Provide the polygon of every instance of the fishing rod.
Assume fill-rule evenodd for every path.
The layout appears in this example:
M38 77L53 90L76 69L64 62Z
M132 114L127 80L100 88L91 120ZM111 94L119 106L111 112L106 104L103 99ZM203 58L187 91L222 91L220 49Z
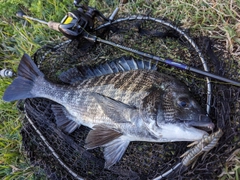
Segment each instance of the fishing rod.
M61 32L62 34L70 39L76 39L82 37L90 41L95 42L103 43L108 45L113 46L126 51L148 58L161 62L180 69L185 70L199 74L207 77L216 79L236 86L240 86L240 82L211 73L205 70L201 70L187 65L182 63L176 62L170 59L165 59L155 55L145 52L127 47L107 40L102 39L90 33L94 31L94 18L96 17L102 21L105 21L109 25L114 22L114 18L119 10L120 9L116 8L110 17L106 18L101 12L94 8L88 6L84 6L80 5L76 11L68 12L65 16L60 23L51 21L47 22L46 21L31 17L26 15L21 11L16 14L18 17L35 21L46 25L50 28L57 31ZM152 18L147 17L148 20ZM141 20L144 17L140 17ZM138 17L134 17L135 19ZM155 18L152 19L156 20Z

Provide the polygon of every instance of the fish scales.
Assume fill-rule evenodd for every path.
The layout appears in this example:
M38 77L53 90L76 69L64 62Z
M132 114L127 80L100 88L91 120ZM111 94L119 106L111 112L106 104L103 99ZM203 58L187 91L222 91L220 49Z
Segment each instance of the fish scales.
M99 111L100 107L96 105L96 100L90 96L87 92L97 92L109 97L125 103L128 104L139 107L141 103L141 99L142 99L148 95L147 89L148 89L151 84L148 83L150 79L143 78L147 76L146 75L145 73L136 72L132 72L130 73L122 74L119 76L115 76L111 75L104 77L106 78L100 77L98 83L95 83L97 79L90 79L88 83L86 85L85 82L84 82L78 85L78 87L82 87L83 94L80 96L84 96L80 100L79 104L82 104L82 108L79 111L82 117L90 119L95 119L97 113L99 117L102 112L102 116L104 115L104 111ZM135 87L140 85L138 84L145 84L144 88L141 88L143 92L137 91L130 91L134 89L131 89L132 85ZM126 80L121 87L119 82L121 78L125 80ZM93 86L90 84L95 84L96 86L91 87ZM139 79L135 81L134 81L137 77ZM115 77L119 78L115 80ZM86 93L84 93L86 90L87 91ZM114 79L114 81L111 80ZM99 82L102 81L102 83Z
M150 73L148 71L144 72L140 71L134 71L130 72L117 74L112 74L108 75L105 77L99 77L83 81L83 82L77 85L78 89L78 93L80 94L84 92L93 92L100 93L111 98L116 100L121 101L127 104L131 103L132 99L136 99L140 100L147 96L149 92L148 91L151 87L153 83L157 81L157 78L152 76L150 78L146 75ZM139 104L139 102L132 102L135 106ZM126 97L129 93L129 97L127 99ZM79 103L81 103L82 99L81 99ZM100 83L95 83L98 82Z
M62 86L56 89L53 84L46 85L42 86L41 84L36 84L36 90L33 91L38 91L41 93L44 91L49 93L44 98L48 98L51 96L55 95L55 101L59 101L61 105L62 104L67 101L68 102L67 109L72 108L70 109L78 109L76 116L80 116L84 119L88 119L88 122L92 120L96 121L96 114L98 114L98 117L102 115L105 123L107 118L104 115L104 111L98 111L102 108L97 104L95 97L94 99L89 92L94 92L103 94L105 96L115 99L124 103L129 104L136 106L140 104L142 99L148 94L147 90L151 87L151 84L152 78L147 76L148 72L133 71L131 72L126 72L119 74L111 74L104 77L99 77L86 80L80 83L75 85L77 89L77 92L70 90L68 86ZM137 91L131 92L131 85L135 85L133 84L137 84L138 88L141 83L141 90ZM75 108L75 103L81 104L81 108L77 107ZM138 77L138 81L133 81L134 77ZM111 80L114 79L116 75L118 79L114 81ZM155 76L153 77L157 80ZM129 96L126 95L129 94Z
M139 64L144 63L141 61L137 62L133 59L126 61L122 57L122 61L112 62L118 67L128 67L127 69L121 68L115 70L111 69L103 72L98 68L79 67L78 69L71 69L62 74L61 79L66 83L70 82L70 85L62 85L51 82L44 78L44 74L40 71L28 55L25 54L21 60L18 69L18 76L6 90L3 97L4 101L11 101L28 98L47 98L59 104L52 104L52 111L55 117L57 126L67 133L72 133L78 126L83 125L91 128L86 138L86 149L92 149L98 147L104 147L105 168L109 168L119 161L122 157L126 149L131 141L165 142L182 141L196 141L207 135L207 130L213 130L214 126L209 117L205 115L199 104L191 97L187 87L176 79L172 77L150 69L151 66L144 66L138 69L127 64ZM74 77L71 73L78 74L80 77ZM80 74L86 75L86 78Z

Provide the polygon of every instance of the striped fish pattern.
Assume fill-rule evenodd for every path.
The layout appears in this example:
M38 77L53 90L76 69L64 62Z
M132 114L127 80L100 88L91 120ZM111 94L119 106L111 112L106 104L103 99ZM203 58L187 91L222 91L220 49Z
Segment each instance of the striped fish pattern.
M214 125L195 100L191 97L187 87L182 83L173 77L160 73L156 71L156 65L146 61L123 57L116 60L95 66L81 66L70 69L60 75L60 79L66 84L58 84L48 81L27 54L24 54L18 68L18 75L4 93L3 100L7 101L11 101L28 98L34 98L38 97L50 99L58 103L52 106L52 110L55 116L57 126L67 133L71 133L82 124L92 129L86 138L86 149L92 149L98 147L104 147L105 168L109 168L120 160L131 141L167 142L180 141L196 141L208 134L206 131L213 130Z

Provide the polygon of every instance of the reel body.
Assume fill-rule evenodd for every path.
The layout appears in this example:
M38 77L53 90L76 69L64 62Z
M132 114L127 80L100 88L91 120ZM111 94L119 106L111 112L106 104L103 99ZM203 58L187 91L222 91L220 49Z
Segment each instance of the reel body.
M75 39L79 37L84 35L84 32L92 32L94 29L94 24L95 18L97 18L101 21L110 21L109 19L104 16L101 12L94 8L90 7L80 6L77 10L70 12L67 13L67 14L62 20L58 28L59 28L59 31L63 33L63 35L70 39Z

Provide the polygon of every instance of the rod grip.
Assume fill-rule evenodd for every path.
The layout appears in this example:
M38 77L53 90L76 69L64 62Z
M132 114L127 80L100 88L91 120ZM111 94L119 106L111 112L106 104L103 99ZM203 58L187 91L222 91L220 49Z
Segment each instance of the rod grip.
M17 17L24 18L22 17L26 14L22 11L18 11L16 14Z
M49 20L48 25L49 28L54 30L59 31L59 25L61 24L56 22L50 21Z

